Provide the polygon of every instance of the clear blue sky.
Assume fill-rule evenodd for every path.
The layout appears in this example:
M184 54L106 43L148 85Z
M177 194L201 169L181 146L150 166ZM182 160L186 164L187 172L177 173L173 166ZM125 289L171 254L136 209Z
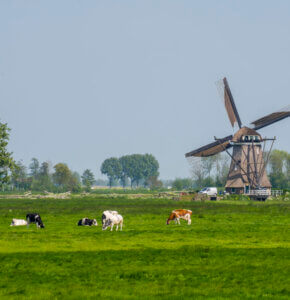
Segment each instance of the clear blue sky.
M213 136L223 137L233 132L214 83L224 76L228 78L242 121L245 125L257 118L290 104L290 1L119 1L0 1L0 76L1 122L7 122L12 129L9 147L17 160L22 159L27 165L32 157L37 157L40 161L65 162L74 170L81 173L88 167L100 178L100 164L108 157L134 153L151 153L159 160L161 178L186 177L190 175L185 153L213 140ZM276 148L290 151L289 131L290 120L286 119L260 131L263 136L277 136Z

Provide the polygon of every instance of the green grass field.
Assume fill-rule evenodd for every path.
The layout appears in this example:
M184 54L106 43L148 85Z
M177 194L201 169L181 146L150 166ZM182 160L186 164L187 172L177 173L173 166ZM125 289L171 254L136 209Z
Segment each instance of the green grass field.
M290 299L290 202L273 202L265 203L244 201L194 202L179 202L162 199L128 199L124 198L102 199L97 194L95 199L48 200L12 199L0 200L0 299L94 299L99 298L128 299L197 299L202 298L223 299ZM101 212L106 209L118 210L124 217L124 225L123 232L101 231ZM34 224L29 227L9 227L12 218L24 218L27 212L39 212L47 228L38 230ZM180 226L174 224L166 226L166 220L171 210L177 208L187 208L193 210L192 225L188 226L183 220ZM75 224L82 217L97 218L99 227L79 227Z

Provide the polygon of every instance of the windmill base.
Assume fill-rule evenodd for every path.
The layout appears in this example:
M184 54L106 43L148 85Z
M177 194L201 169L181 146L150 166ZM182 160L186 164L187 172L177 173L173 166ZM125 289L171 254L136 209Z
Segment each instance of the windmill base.
M229 194L244 195L248 196L250 199L258 201L265 201L271 194L271 188L257 189L249 190L251 189L241 188L226 188L226 192Z

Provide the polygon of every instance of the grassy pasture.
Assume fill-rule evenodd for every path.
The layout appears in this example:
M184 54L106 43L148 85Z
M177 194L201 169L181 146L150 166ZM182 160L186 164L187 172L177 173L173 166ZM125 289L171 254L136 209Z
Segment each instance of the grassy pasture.
M29 199L0 199L0 299L96 299L97 297L119 299L190 299L194 298L257 299L290 299L290 202L273 202L264 203L244 201L197 202L179 202L163 199L127 199L124 195L114 199L104 198L96 195L95 198L76 198L68 200L50 199L33 200ZM124 217L124 232L101 231L101 212L106 209L118 210ZM35 227L9 227L12 218L24 218L27 212L40 212L46 228L42 230ZM193 212L192 225L188 227L183 220L180 226L174 225L166 226L165 221L173 208L190 208ZM75 224L82 217L97 218L99 227L79 227Z

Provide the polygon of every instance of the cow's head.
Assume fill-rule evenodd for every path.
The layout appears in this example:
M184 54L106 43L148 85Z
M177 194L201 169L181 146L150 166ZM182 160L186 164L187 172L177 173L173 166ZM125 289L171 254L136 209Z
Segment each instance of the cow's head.
M36 224L38 228L45 228L45 227L40 217L38 215L37 218L35 220Z
M104 220L102 228L102 230L106 230L111 224L113 222L109 219L105 219L107 220Z
M93 219L92 225L97 226L98 226L96 219Z

